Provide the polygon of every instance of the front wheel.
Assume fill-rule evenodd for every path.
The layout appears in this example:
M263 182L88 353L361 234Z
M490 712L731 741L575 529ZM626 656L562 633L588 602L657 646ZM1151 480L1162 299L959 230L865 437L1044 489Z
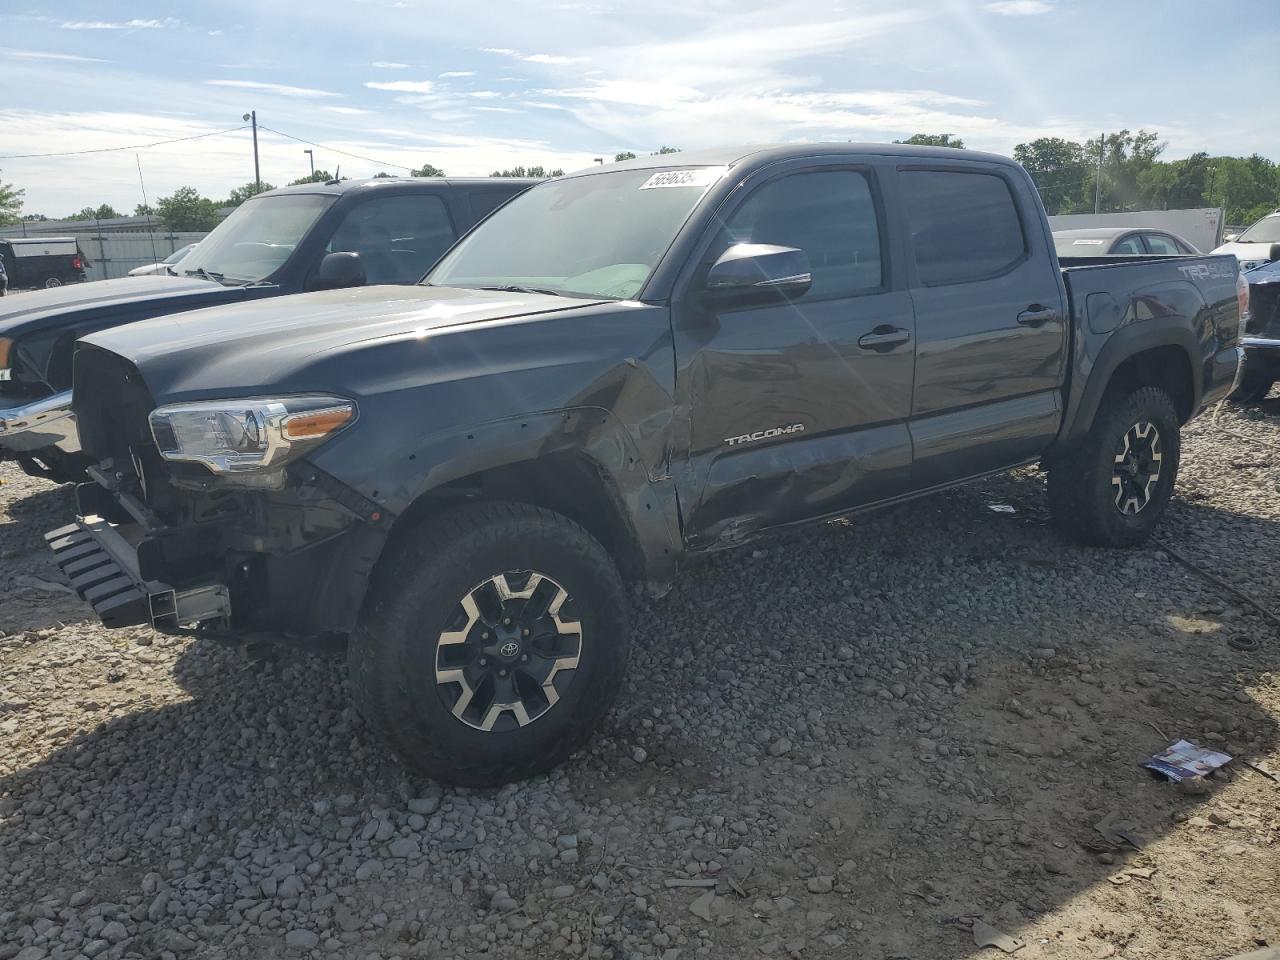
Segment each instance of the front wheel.
M575 523L551 511L522 504L483 502L432 516L407 533L379 569L362 621L349 645L348 662L353 694L362 713L405 761L436 780L471 786L491 786L547 772L589 739L620 690L629 647L627 598L615 566L603 547Z
M1062 532L1081 543L1099 546L1134 546L1148 539L1172 496L1180 457L1180 420L1171 397L1161 388L1143 387L1128 393L1108 393L1088 433L1077 445L1050 464L1048 479L1049 503L1055 524Z

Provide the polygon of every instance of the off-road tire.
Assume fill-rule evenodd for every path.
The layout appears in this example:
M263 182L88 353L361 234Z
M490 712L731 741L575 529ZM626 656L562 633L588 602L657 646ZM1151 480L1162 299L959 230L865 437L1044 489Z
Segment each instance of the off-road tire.
M1256 403L1265 399L1274 384L1273 378L1261 373L1246 373L1242 378L1240 383L1228 398L1235 403Z
M1180 418L1169 394L1158 387L1142 387L1129 392L1107 392L1087 435L1051 463L1048 472L1049 505L1055 526L1065 535L1084 544L1096 546L1131 547L1147 541L1163 513L1175 487L1180 451ZM1138 424L1153 424L1158 432L1162 458L1159 476L1151 486L1149 501L1136 513L1124 514L1116 501L1116 489L1112 481L1117 451L1123 447L1126 434Z
M348 645L349 681L358 710L407 764L435 780L467 786L493 786L542 774L561 763L592 736L618 694L626 668L630 637L628 600L619 572L605 549L581 527L553 511L524 504L491 502L462 505L429 515L399 537L380 562L360 622ZM511 570L536 570L552 578L570 594L581 629L580 661L559 701L526 725L513 730L483 732L455 717L438 692L436 675L438 639L466 595L488 578Z

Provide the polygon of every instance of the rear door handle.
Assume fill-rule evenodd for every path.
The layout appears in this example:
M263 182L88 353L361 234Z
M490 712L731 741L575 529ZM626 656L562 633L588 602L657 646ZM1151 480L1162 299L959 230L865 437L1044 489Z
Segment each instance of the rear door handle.
M886 351L896 346L907 342L911 338L908 330L900 328L894 328L887 325L876 326L873 331L859 338L858 344L862 349L880 351Z
M1037 327L1056 318L1058 314L1057 309L1044 307L1039 304L1033 304L1017 315L1018 324L1031 327Z

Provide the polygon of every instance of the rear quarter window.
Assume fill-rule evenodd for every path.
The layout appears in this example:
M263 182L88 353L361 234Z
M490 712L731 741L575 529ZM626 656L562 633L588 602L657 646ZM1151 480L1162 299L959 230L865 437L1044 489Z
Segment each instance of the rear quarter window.
M899 173L913 252L920 283L930 286L967 282L995 276L1010 268L1025 257L1027 246L1016 204L1006 179L995 174L936 170L907 170Z

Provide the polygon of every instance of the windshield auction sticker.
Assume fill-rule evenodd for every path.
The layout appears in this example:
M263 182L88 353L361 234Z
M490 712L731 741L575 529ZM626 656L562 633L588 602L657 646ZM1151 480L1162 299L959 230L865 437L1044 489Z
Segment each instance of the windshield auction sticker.
M667 170L654 174L640 186L640 190L681 187L706 187L718 180L725 172L725 167L701 167L687 169Z

